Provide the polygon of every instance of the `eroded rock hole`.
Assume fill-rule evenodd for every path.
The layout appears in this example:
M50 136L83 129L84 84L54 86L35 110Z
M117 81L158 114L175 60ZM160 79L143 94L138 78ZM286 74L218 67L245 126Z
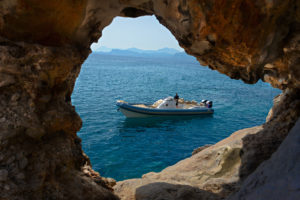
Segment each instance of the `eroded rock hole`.
M220 133L230 134L237 129L265 123L261 125L238 131L231 136L214 145L198 148L192 157L166 169L160 173L148 173L140 180L118 182L113 191L122 198L137 199L224 199L230 195L229 199L277 199L283 197L289 200L298 195L299 153L299 117L300 113L299 80L299 1L270 1L266 2L252 1L174 1L125 1L13 1L5 0L0 3L0 183L0 199L117 199L110 191L114 183L111 179L102 178L91 168L89 159L82 151L80 138L76 135L81 126L81 120L69 100L82 64L88 55L91 41L95 41L101 36L103 28L116 16L136 17L142 15L155 14L160 23L169 29L189 54L196 56L200 63L229 76L250 83L264 80L276 88L283 89L283 93L274 99L274 106L264 122L265 109L271 106L271 98L280 91L270 91L263 82L247 87L239 82L233 82L202 67L193 60L188 65L178 54L174 59L135 58L92 54L83 66L83 72L77 80L73 102L85 123L79 135L83 138L83 147L92 159L95 168L107 177L114 168L126 179L132 177L130 173L144 167L145 171L134 177L150 171L159 171L164 167L175 163L179 152L183 158L190 156L191 149L223 138ZM218 114L208 119L159 120L152 122L126 120L116 113L111 104L117 97L132 100L152 101L154 97L176 92L181 96L197 100L203 96L213 99ZM152 34L147 41L153 37L158 40L163 38ZM118 31L123 33L127 26ZM91 129L87 131L87 124Z
M238 129L246 128L264 123L265 117L272 105L272 98L281 92L260 81L255 85L246 85L239 81L234 81L207 68L201 67L194 58L182 52L177 52L173 49L164 49L159 51L137 49L134 45L141 41L141 45L148 45L141 40L155 43L160 40L159 35L155 35L153 29L158 28L154 24L161 28L154 17L141 17L136 19L116 18L114 22L104 30L99 43L92 46L93 52L84 64L73 94L72 100L83 121L83 126L79 134L83 142L83 148L91 160L94 169L100 172L101 176L114 178L118 181L130 178L137 178L146 173L153 171L157 172L185 158L189 157L194 149L209 144L213 144L226 137ZM215 103L216 115L208 117L159 119L127 119L120 113L116 111L115 102L119 99L134 102L147 102L152 103L158 99L175 94L177 92L184 98L191 100L212 99ZM216 154L221 158L226 154L227 150ZM237 165L240 161L236 156L233 163ZM231 154L229 149L228 155L238 155L238 153ZM225 158L224 166L229 166ZM148 25L152 30L145 29ZM214 41L213 36L209 40Z

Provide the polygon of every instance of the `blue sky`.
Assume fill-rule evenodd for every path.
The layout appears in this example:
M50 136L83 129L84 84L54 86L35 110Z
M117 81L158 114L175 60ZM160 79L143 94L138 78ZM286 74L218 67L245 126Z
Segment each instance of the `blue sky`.
M150 50L154 50L163 48L167 47L176 49L181 51L183 50L178 44L175 38L171 33L171 32L158 22L158 20L153 16L143 16L145 17L132 18L116 17L113 21L109 26L105 27L102 33L102 37L99 39L98 43L94 43L91 47L93 51L101 46L105 46L109 48L115 48L122 49L133 48L133 47L141 49Z

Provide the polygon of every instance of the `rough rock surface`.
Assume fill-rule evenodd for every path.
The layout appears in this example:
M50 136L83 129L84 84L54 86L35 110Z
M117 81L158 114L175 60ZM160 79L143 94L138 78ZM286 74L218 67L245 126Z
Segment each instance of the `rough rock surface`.
M148 184L137 189L135 196L135 199L141 200L144 199L162 199L183 200L216 200L220 198L216 195L213 195L209 192L200 189L196 187L192 187L187 185L180 185L165 183L156 182L154 183Z
M167 27L174 35L186 52L197 57L200 63L236 79L241 79L247 83L254 83L260 79L286 91L278 99L265 124L260 127L248 129L248 135L244 132L223 141L196 154L190 158L199 174L185 170L180 174L175 170L182 170L179 166L184 166L185 160L163 171L161 176L166 183L144 185L159 179L160 174L149 174L133 183L135 187L141 186L137 191L136 198L143 199L148 195L155 199L160 197L146 191L145 187L152 191L158 190L165 198L210 198L224 197L237 190L252 172L277 149L299 116L300 60L300 0L234 0L230 1L220 0L93 0L54 0L50 1L30 0L1 0L0 5L0 199L117 199L110 191L114 184L114 180L101 178L99 174L93 171L87 158L82 151L80 141L76 134L81 126L81 120L71 103L70 98L81 65L90 53L90 45L99 39L105 26L109 25L115 16L135 17L154 14L161 24ZM133 198L132 188L119 187L132 181L130 180L114 187L120 196L126 198L121 191L129 190L128 198ZM207 162L202 162L208 152L211 157ZM167 171L179 176L167 175Z
M193 150L192 155L194 155L209 147L212 145L210 144L208 144L197 148Z
M109 187L106 179L101 179L98 173L94 172L90 167L89 159L83 153L81 147L81 140L75 135L81 126L81 121L74 108L70 103L71 88L80 69L80 64L84 60L80 54L68 47L46 47L38 45L15 43L2 39L0 54L1 60L0 72L2 76L0 91L0 163L0 199L80 199L85 196L85 191L90 191L89 198L117 199L108 191ZM107 189L97 186L104 185Z
M272 156L270 159L264 162L258 167L256 171L249 176L244 182L240 190L235 194L230 197L229 196L229 200L250 200L255 199L290 200L294 200L299 199L300 195L300 156L300 117L297 123L286 138L278 149Z

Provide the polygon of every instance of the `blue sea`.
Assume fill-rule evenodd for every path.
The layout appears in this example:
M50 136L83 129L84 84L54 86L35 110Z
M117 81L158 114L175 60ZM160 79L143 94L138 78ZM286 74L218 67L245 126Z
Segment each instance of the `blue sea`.
M105 55L93 52L84 63L76 83L72 97L72 102L83 121L83 126L78 134L82 141L83 149L90 159L94 170L100 172L101 176L114 178L118 181L126 179L140 177L144 174L151 171L158 172L168 166L172 165L185 158L189 157L194 149L206 144L214 144L238 130L262 124L265 120L272 103L273 98L280 93L280 90L272 88L269 84L261 82L251 85L245 84L239 80L233 80L228 77L201 65L193 58L167 57L137 57ZM194 117L151 118L141 119L128 119L120 113L115 105L117 100L124 100L130 102L137 102L152 103L159 99L169 96L174 96L176 92L184 99L200 101L204 99L212 100L215 112L212 116Z

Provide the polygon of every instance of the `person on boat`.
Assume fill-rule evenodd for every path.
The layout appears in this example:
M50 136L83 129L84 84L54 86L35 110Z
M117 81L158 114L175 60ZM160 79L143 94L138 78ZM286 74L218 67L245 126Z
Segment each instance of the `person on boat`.
M207 101L207 106L208 108L212 108L212 101Z
M174 97L175 102L176 100L176 107L178 107L178 105L179 97L177 93L176 94Z

